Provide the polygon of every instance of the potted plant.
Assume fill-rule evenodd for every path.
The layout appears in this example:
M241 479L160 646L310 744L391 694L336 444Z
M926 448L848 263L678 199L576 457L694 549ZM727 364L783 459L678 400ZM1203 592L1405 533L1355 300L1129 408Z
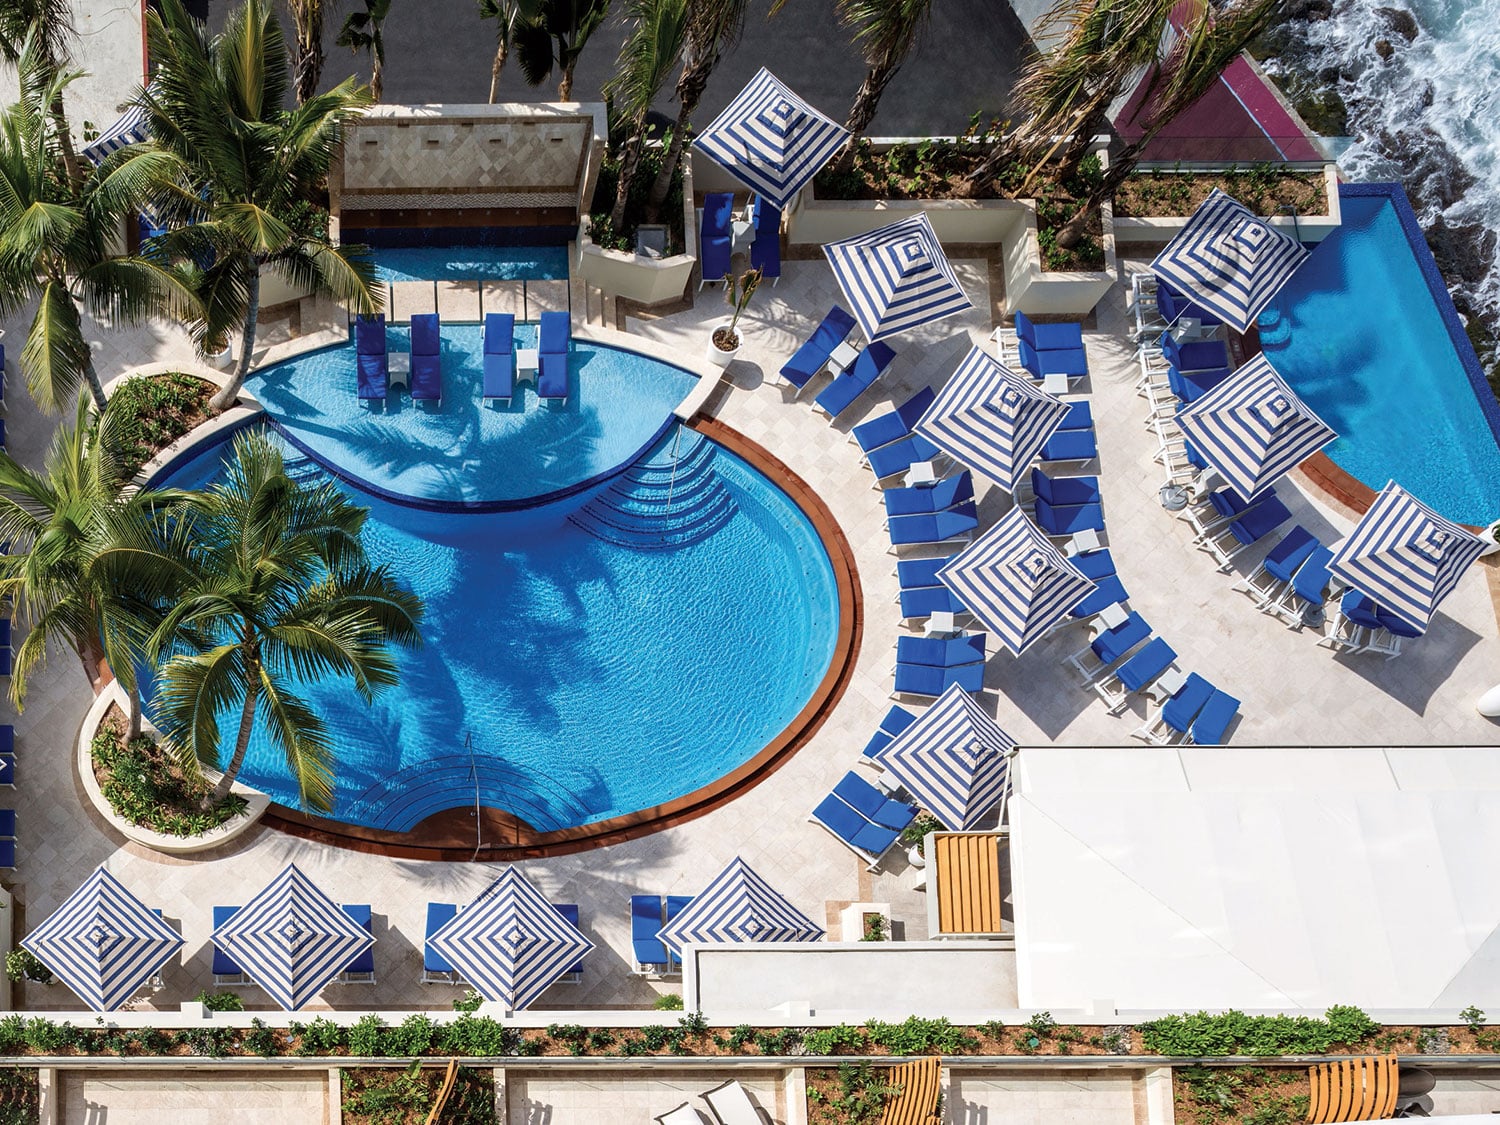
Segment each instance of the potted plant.
M18 948L8 953L5 958L5 972L8 979L16 983L24 980L45 985L53 983L54 977L51 971L34 954L23 948Z
M1479 530L1476 535L1486 543L1486 548L1482 553L1481 557L1495 553L1500 550L1500 520L1497 520Z
M739 352L742 341L737 329L737 323L751 299L762 278L762 272L757 269L749 269L737 279L731 274L724 275L726 302L735 310L730 318L716 323L712 329L707 354L709 362L720 368L726 368Z
M934 831L944 829L942 824L932 813L922 812L900 833L899 842L908 849L908 858L912 865L919 868L925 866L924 842L927 835Z

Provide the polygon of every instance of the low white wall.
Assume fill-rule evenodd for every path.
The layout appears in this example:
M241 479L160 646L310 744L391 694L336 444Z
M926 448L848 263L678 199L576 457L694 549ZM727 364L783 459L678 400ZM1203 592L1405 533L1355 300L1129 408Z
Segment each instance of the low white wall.
M804 190L788 219L788 243L795 245L817 245L857 235L921 212L926 212L939 239L946 243L994 243L1007 242L1020 236L1028 212L1033 210L1027 202L1012 200L819 200L811 187Z
M1008 316L1020 311L1031 317L1058 316L1081 318L1088 315L1119 278L1113 229L1111 204L1105 203L1101 208L1105 268L1101 271L1054 271L1043 268L1038 237L1038 227L1034 209L1028 213L1024 234L1017 242L1019 252L1012 255L1010 243L1005 254L1006 312Z
M1329 162L1321 166L1327 201L1327 213L1295 216L1281 215L1268 217L1266 221L1271 226L1308 243L1319 243L1341 225L1341 209L1338 193L1338 173L1336 164ZM1189 216L1166 217L1115 217L1114 222L1115 237L1120 244L1165 244L1184 228ZM1169 169L1162 169L1163 175L1179 174ZM1209 170L1200 166L1182 172Z
M686 252L661 259L652 259L629 252L601 249L588 238L588 217L586 213L580 216L573 269L584 282L601 290L609 296L620 297L648 306L667 303L682 299L697 263L696 246L697 235L693 197L695 182L691 161L684 163L683 220Z

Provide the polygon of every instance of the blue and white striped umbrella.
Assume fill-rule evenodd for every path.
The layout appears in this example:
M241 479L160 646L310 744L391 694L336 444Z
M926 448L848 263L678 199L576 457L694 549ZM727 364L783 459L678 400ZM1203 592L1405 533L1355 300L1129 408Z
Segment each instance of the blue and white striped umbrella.
M268 885L213 932L212 940L285 1010L298 1010L314 997L357 956L369 948L375 940L365 928L352 919L294 864L290 864Z
M659 938L679 957L686 943L761 942L813 942L824 937L824 930L796 908L740 858L736 858L669 923L659 933Z
M954 683L906 729L875 755L873 760L910 791L918 803L952 831L972 829L1007 796L1010 786L1009 762L1018 744L982 710L973 697Z
M1222 191L1215 189L1151 264L1151 272L1243 334L1309 254L1298 241L1275 228Z
M916 429L955 459L988 478L1010 492L1069 412L1067 404L1042 390L1033 380L1020 376L986 352L974 346L950 377L943 389L916 425Z
M505 869L482 894L438 930L431 939L432 947L488 1000L499 1002L512 1012L524 1009L595 946L568 920L514 867Z
M708 156L780 210L785 210L802 187L809 183L847 139L848 131L804 101L763 66L745 87L713 122L693 139L694 150Z
M938 576L979 621L1017 656L1094 590L1096 585L1076 568L1049 540L1020 507L1013 507L1002 519L938 571Z
M112 1011L133 996L184 945L181 936L133 895L101 866L21 943L95 1011Z
M112 125L81 150L82 156L96 164L101 163L112 153L133 144L144 143L150 136L148 121L145 110L138 106L132 106Z
M1248 499L1263 491L1338 435L1301 400L1262 353L1254 357L1176 416L1181 429L1203 457L1241 497Z
M871 342L965 311L972 306L924 211L861 235L823 245L824 252L866 338Z
M1328 569L1387 612L1425 632L1440 602L1453 590L1470 564L1484 551L1485 543L1460 525L1443 518L1392 481L1386 485L1350 535L1337 548Z

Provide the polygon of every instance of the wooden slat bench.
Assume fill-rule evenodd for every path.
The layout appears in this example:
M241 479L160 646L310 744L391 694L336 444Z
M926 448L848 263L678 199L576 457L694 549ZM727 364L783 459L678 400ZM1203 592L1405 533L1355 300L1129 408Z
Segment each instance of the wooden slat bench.
M1386 1120L1394 1113L1399 1083L1396 1055L1354 1057L1346 1060L1309 1067L1310 1093L1307 1121L1315 1125L1338 1122Z

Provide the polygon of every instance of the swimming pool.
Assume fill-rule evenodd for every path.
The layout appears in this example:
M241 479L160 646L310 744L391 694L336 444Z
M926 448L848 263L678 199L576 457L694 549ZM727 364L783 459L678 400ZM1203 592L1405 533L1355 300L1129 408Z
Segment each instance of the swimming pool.
M343 481L339 486L371 512L363 537L373 562L389 564L427 603L423 647L399 655L400 681L367 709L345 683L307 684L301 689L334 733L339 754L333 819L403 833L434 813L481 804L510 812L541 832L587 824L664 804L720 779L771 743L812 697L833 658L838 628L838 597L832 564L812 524L796 503L751 465L695 431L673 425L651 449L610 480L576 496L519 511L434 511L388 501ZM256 735L242 775L246 783L295 808L297 794L278 751ZM221 473L228 443L220 440L168 472L171 485L198 487ZM303 479L323 479L326 469L288 447L288 471Z
M547 247L465 245L424 245L403 247L371 247L378 278L383 281L454 280L555 280L568 278L567 247L555 246Z
M246 384L290 441L365 490L392 500L440 506L504 509L527 506L550 494L577 489L633 460L659 436L676 406L697 382L693 374L641 354L579 340L571 352L572 392L565 404L541 404L532 382L523 382L508 408L482 401L482 327L445 324L442 328L442 404L415 404L400 390L373 408L358 398L353 343L308 353L257 372ZM393 326L387 330L392 350L409 349L409 330ZM517 347L535 346L536 325L517 325Z
M1340 436L1324 450L1343 470L1377 491L1392 478L1448 518L1477 526L1500 516L1500 414L1400 185L1365 184L1341 186L1342 225L1316 248L1261 317L1261 342L1266 355L1294 388Z

